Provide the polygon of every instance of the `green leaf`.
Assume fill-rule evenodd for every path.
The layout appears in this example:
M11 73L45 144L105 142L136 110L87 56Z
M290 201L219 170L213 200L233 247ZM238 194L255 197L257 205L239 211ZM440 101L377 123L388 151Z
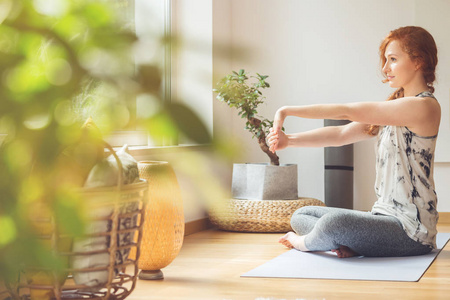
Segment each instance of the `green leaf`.
M10 243L16 239L17 231L15 223L13 219L9 216L4 215L0 215L0 228L2 228L2 233L0 236L0 250L4 246Z
M82 235L84 232L84 220L82 216L84 212L80 209L82 205L81 199L76 195L67 191L61 191L57 197L54 210L55 212L55 216L60 228L62 228L63 232L71 235L78 236Z
M145 88L145 92L155 93L155 94L159 93L162 81L162 77L160 71L156 66L152 65L141 65L138 70L137 78L141 86Z
M162 110L143 122L143 124L146 128L153 139L157 141L161 141L166 138L169 140L175 140L178 135L178 130L172 119L166 110Z
M107 6L102 4L103 3L90 3L84 7L84 14L86 18L90 27L96 28L105 26L109 25L112 21L112 11L108 9L108 7Z
M23 55L7 53L0 51L0 65L5 69L13 66L18 64L23 61L23 60L25 57Z
M245 71L244 69L240 69L239 74L240 76L244 75Z
M181 103L170 103L172 104L166 105L166 109L181 132L187 137L197 143L202 144L206 144L211 142L211 137L208 130L201 119L196 115L192 109L185 105Z

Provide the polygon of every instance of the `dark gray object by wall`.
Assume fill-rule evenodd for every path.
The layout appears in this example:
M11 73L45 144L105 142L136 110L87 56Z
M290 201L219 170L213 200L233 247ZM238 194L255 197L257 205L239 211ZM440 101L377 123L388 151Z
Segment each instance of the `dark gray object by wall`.
M325 147L324 155L325 169L325 203L328 207L353 208L353 144L339 147ZM324 126L341 126L350 123L350 121L344 120L324 120Z

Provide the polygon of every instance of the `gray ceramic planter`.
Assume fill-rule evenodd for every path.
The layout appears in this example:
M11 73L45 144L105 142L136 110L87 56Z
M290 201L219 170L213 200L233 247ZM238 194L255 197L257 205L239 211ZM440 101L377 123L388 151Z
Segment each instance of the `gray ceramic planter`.
M287 200L298 199L297 176L297 164L289 164L277 166L266 164L233 164L232 187L232 194L233 198L238 199L267 200Z

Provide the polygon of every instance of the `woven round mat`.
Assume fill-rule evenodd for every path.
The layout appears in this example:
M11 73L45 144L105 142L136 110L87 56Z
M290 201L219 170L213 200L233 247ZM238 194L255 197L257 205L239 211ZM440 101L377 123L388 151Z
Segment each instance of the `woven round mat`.
M298 200L249 200L231 199L222 205L210 209L209 216L212 224L223 230L245 232L284 232L291 231L290 220L293 213L298 209L304 206L326 206L323 202L317 199L300 197Z

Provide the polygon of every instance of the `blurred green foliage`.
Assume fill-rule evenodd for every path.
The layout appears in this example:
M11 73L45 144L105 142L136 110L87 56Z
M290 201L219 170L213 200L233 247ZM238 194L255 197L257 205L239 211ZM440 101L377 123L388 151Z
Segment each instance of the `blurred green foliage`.
M45 203L55 217L57 227L60 232L76 235L83 234L85 205L75 190L82 185L82 175L76 173L79 168L84 172L98 159L98 147L103 147L99 136L86 137L80 127L88 116L92 115L103 136L129 126L131 112L127 101L141 95L152 96L142 99L157 99L157 105L151 104L155 111L145 119L136 121L135 125L147 129L156 140L168 135L185 135L195 142L210 143L211 139L205 126L189 108L180 104L166 104L160 97L162 71L155 65L134 65L133 48L140 41L125 23L119 22L117 1L85 0L50 1L42 0L0 0L0 247L0 281L15 279L24 265L34 265L51 268L61 267L46 245L36 237L40 232L30 219L46 216L35 209L37 203ZM154 37L160 41L165 39Z

